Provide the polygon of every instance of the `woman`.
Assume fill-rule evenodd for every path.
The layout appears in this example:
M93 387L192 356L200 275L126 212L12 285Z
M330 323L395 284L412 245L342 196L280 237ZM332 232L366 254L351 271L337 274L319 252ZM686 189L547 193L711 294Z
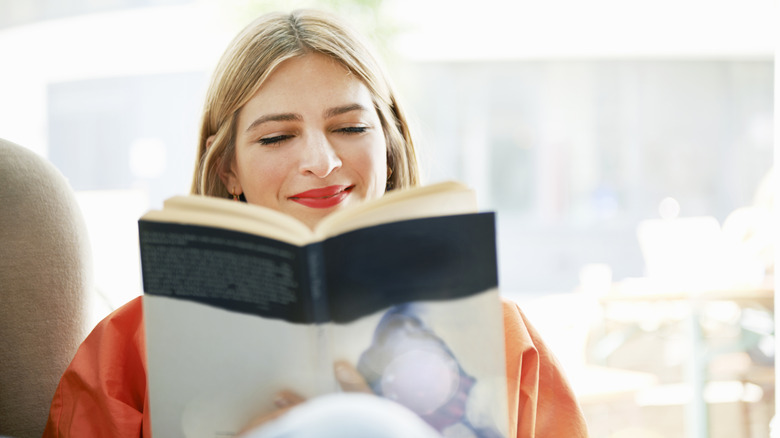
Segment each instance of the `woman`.
M329 15L313 11L298 11L291 14L270 14L257 19L238 35L221 58L209 88L204 111L192 193L242 200L282 211L313 227L322 217L347 206L382 196L386 191L419 185L417 160L405 117L381 68L357 35ZM44 437L71 436L150 437L150 432L141 298L134 299L99 323L79 349L55 393ZM586 437L587 433L581 412L557 363L514 303L504 302L511 436ZM287 407L303 402L292 394L280 394L277 405ZM346 386L365 388L359 377L343 379Z

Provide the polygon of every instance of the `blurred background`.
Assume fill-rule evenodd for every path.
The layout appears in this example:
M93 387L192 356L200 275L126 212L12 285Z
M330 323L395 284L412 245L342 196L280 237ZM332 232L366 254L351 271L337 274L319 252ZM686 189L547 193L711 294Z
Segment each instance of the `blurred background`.
M141 293L136 218L172 195L188 193L194 161L197 127L208 78L221 53L235 33L262 12L312 6L338 12L372 39L405 101L422 156L426 183L455 178L477 189L482 209L498 211L501 292L518 301L563 363L583 404L593 437L768 437L774 412L774 176L774 60L778 14L773 0L715 1L556 0L536 1L486 0L477 3L440 0L256 0L0 0L0 136L48 157L65 175L78 193L93 244L97 290L94 302L94 321Z

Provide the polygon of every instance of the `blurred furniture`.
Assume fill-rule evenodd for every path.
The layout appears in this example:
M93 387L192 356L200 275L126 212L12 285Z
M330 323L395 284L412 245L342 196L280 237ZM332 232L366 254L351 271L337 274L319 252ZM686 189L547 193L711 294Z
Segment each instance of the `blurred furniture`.
M0 434L18 438L41 437L54 391L63 372L86 334L87 303L92 280L91 255L85 226L72 189L61 173L50 163L31 151L13 143L0 139L0 291L2 295L0 302Z
M709 438L709 419L707 403L705 399L705 388L709 380L708 372L709 366L716 356L739 351L746 352L756 347L758 339L743 323L740 328L740 336L728 345L721 345L716 348L710 347L702 327L705 305L718 302L727 302L736 304L740 309L759 308L773 315L774 303L773 279L769 276L764 284L741 288L726 288L722 289L681 287L665 282L658 282L647 279L636 279L615 284L608 294L601 297L600 301L604 307L629 304L647 305L651 303L660 304L674 302L683 304L686 310L681 322L686 325L687 342L690 354L686 378L691 386L691 396L687 411L687 436L693 438ZM769 334L773 336L773 322ZM749 380L747 376L742 380Z
M523 303L522 307L534 326L541 334L564 368L579 402L583 405L600 405L613 402L631 400L639 391L655 386L658 379L652 374L589 363L586 352L586 347L591 328L601 316L598 299L591 294L579 292L548 294Z

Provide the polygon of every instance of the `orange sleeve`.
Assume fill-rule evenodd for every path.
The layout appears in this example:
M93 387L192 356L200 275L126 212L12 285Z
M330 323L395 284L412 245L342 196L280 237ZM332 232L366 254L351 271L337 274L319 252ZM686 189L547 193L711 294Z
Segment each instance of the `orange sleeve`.
M510 419L510 435L518 438L551 437L579 438L588 436L585 419L560 365L534 328L529 323L517 304L507 300L502 300L505 335L507 377Z
M81 345L71 363L63 374L54 396L43 438L76 437L151 438L146 377L146 364L142 306L142 299L138 297L115 311L99 323Z

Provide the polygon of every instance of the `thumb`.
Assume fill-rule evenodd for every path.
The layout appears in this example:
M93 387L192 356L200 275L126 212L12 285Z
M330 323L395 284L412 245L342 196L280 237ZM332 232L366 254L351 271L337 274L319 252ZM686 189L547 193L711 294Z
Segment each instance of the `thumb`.
M335 376L344 392L355 392L373 394L373 392L363 377L352 364L346 361L336 361L334 364L334 370Z

